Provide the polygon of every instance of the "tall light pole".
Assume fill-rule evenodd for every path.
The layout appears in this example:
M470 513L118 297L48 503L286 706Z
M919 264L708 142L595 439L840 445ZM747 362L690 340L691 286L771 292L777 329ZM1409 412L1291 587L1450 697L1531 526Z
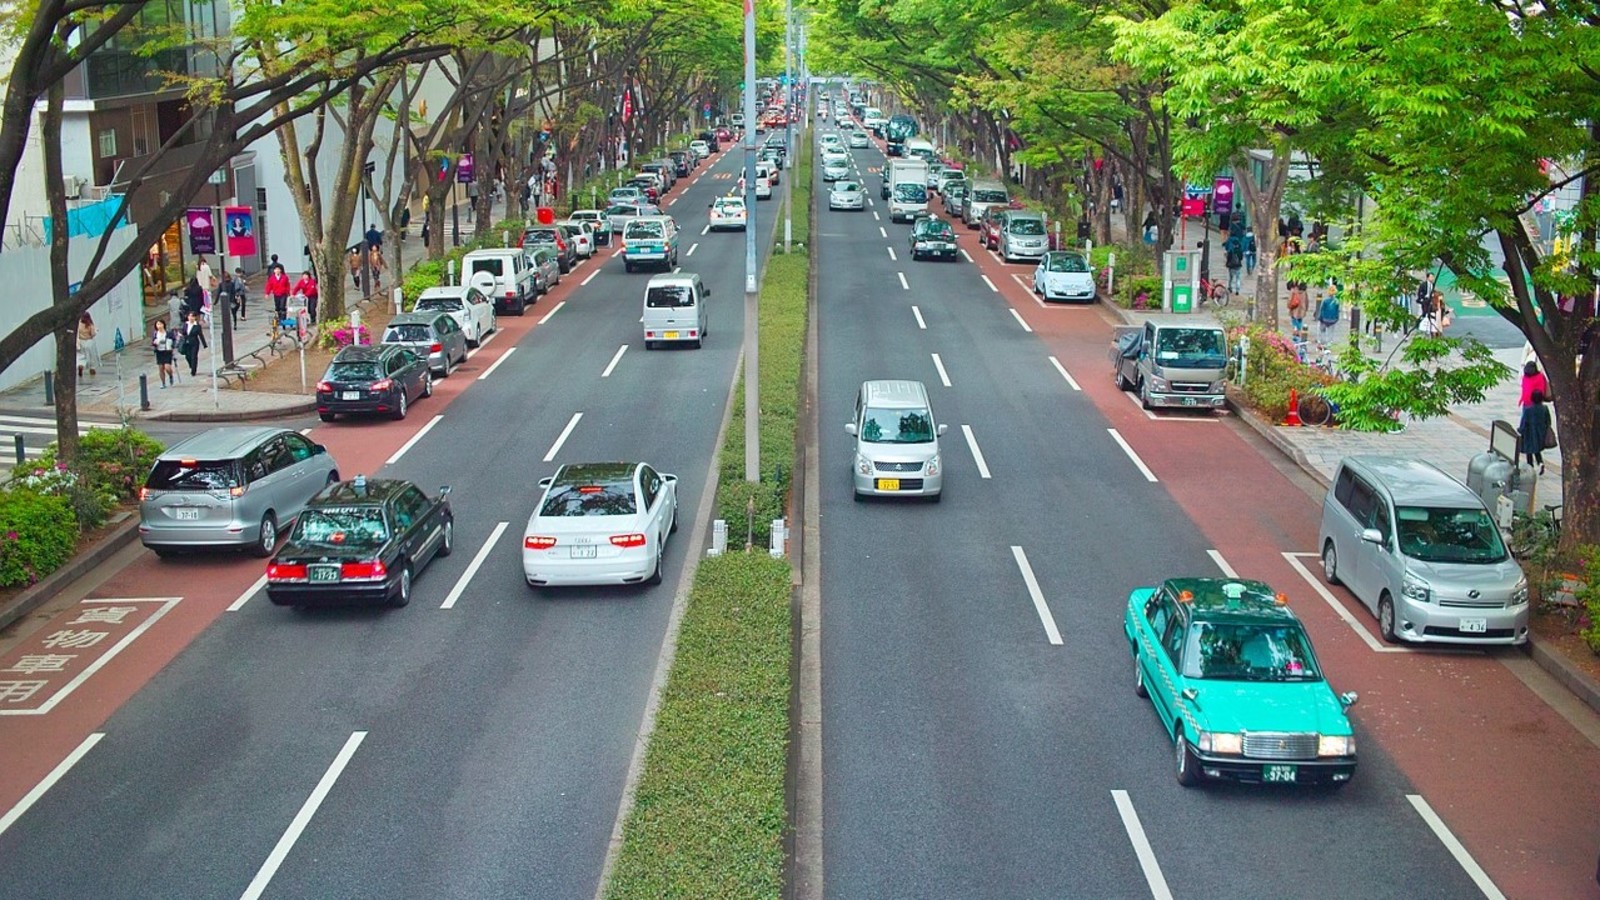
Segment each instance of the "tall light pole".
M743 357L744 366L745 480L756 484L760 479L759 440L759 386L757 257L756 244L757 226L755 186L757 150L755 140L756 121L755 30L754 0L744 0L744 126L745 134L744 175L747 222L745 233L746 264L745 269L745 317Z
M797 152L793 144L793 120L796 113L794 99L795 94L793 58L794 50L792 0L785 0L785 23L786 27L785 42L785 151L782 164L785 169L790 168L789 162ZM785 193L784 251L787 255L791 249L792 225L792 200L793 178L784 177Z

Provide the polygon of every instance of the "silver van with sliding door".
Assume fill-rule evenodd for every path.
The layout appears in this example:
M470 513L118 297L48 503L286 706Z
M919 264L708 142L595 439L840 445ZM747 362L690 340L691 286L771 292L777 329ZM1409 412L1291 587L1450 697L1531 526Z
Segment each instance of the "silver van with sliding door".
M1521 644L1528 638L1528 580L1505 546L1496 522L1476 494L1432 464L1411 458L1362 455L1341 459L1332 487L1325 498L1318 539L1324 574L1331 584L1344 584L1377 617L1380 632L1386 641L1474 644Z
M854 439L855 451L852 457L854 499L860 501L870 496L920 496L937 503L942 495L942 467L938 438L945 433L947 426L935 423L926 389L921 382L906 380L865 381L858 392L852 421L845 428Z

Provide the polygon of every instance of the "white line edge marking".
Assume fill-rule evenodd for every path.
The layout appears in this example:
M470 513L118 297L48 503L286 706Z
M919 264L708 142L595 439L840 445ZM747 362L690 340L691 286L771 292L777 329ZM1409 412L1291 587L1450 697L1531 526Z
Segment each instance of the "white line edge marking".
M597 277L601 270L597 268L597 269L589 274L580 284L580 286L586 286L596 277Z
M1489 900L1506 900L1503 894L1427 802L1420 794L1406 794L1408 801L1479 889Z
M241 610L253 596L266 586L267 582L267 577L263 574L249 587L231 604L225 610L229 612L233 612Z
M564 300L557 303L551 310L538 320L537 324L542 325L549 321L549 320L566 305Z
M692 256L698 247L698 242L692 244L688 251L685 254L686 258Z
M514 345L506 350L504 354L488 367L484 372L479 375L477 380L482 381L490 377L498 367L502 364L514 353L517 348Z
M368 733L356 730L347 740L241 896L241 900L255 900L260 897L314 815Z
M881 219L878 214L874 209L873 213L875 221L881 221Z
M307 427L299 430L299 433L304 436L308 436L314 428L311 427Z
M497 325L496 330L479 340L478 346L469 351L467 359L471 359L483 351L486 346L502 333Z
M1033 291L1032 286L1023 280L1019 274L1015 273L1011 273L1011 278L1021 287L1032 295Z
M1133 847L1154 900L1172 900L1173 896L1129 796L1126 790L1112 790L1111 794L1128 837Z
M1049 641L1052 645L1061 646L1063 642L1053 616L1048 607L1034 573L1022 547L1012 544L1011 549L1015 561L1021 573L1037 613L1044 628Z
M897 257L895 251L893 247L885 247L891 260L897 261Z
M933 362L942 383L946 387L951 387L952 385L941 359L940 354L935 353L931 354Z
M583 416L582 412L578 412L573 415L548 452L543 458L544 462L551 462Z
M628 348L629 344L622 344L619 348L601 374L601 378L608 378Z
M708 224L702 228L701 236L705 236L709 231L709 224Z
M1122 449L1149 482L1157 482L1158 479L1115 428L1107 428L1108 432L1113 439Z
M1049 360L1059 373L1067 382L1074 391L1081 391L1081 387L1069 373L1055 356L1049 356Z
M1145 409L1142 402L1135 393L1125 392L1121 392L1144 416L1153 421L1161 420L1156 416L1152 410Z
M1320 579L1313 575L1298 557L1302 556L1317 557L1317 553L1300 553L1285 551L1280 553L1288 563L1357 635L1374 653L1406 653L1406 648L1386 646L1376 639L1322 583Z
M984 457L975 439L974 433L969 425L963 424L961 427L967 443L974 458L981 477L985 479L992 478Z
M1238 579L1239 575L1225 559L1219 551L1215 549L1207 549L1207 553L1218 567L1225 577L1231 579Z
M39 707L32 709L0 710L0 715L46 715L85 682L124 650L135 640L152 627L180 602L181 597L165 598L116 598L123 602L163 602L163 606L125 635L104 654L93 661ZM86 598L85 602L93 602L105 598Z
M918 306L914 305L911 308L918 325L919 329L926 330L927 326Z
M991 281L987 275L980 275L982 279L992 292L998 293L999 291L995 284Z
M896 272L903 289L909 290L909 285L903 272Z
M1028 324L1014 308L1008 308L1009 312L1025 332L1032 333L1033 329Z
M106 735L102 732L96 732L89 735L26 794L0 819L0 835L2 835L17 821L62 778Z
M968 263L974 262L972 256L964 248L959 250Z
M441 605L440 609L451 609L463 594L469 582L475 575L496 543L510 524L501 520L493 530L491 534L469 564Z
M443 414L436 414L415 434L409 439L392 455L386 461L385 465L392 465L399 461L407 452L436 426L443 419Z
M887 234L886 230L883 226L879 226L880 234L883 238L887 239Z

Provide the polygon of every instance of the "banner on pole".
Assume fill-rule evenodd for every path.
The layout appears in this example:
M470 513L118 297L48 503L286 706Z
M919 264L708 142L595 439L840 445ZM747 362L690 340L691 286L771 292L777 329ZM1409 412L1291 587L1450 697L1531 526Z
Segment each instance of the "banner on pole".
M1221 176L1214 178L1212 211L1223 218L1233 213L1234 185L1232 177Z
M215 253L217 245L213 212L211 208L189 208L184 215L188 226L190 243L190 252L194 254Z
M471 183L474 179L474 165L473 154L469 153L463 153L460 158L457 165L457 183Z
M239 257L254 256L257 251L253 220L253 211L250 207L236 206L224 208L225 234L228 255Z

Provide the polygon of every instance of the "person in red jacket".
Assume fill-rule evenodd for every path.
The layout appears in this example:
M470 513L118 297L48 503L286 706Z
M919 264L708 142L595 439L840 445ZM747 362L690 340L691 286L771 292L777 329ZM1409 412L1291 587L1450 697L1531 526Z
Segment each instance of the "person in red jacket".
M302 274L293 287L293 293L305 296L306 305L309 321L313 323L317 321L318 299L318 283L309 271Z
M276 321L280 323L287 317L287 306L288 298L291 291L290 284L283 266L279 264L272 267L265 282L264 291L273 301L276 314Z

